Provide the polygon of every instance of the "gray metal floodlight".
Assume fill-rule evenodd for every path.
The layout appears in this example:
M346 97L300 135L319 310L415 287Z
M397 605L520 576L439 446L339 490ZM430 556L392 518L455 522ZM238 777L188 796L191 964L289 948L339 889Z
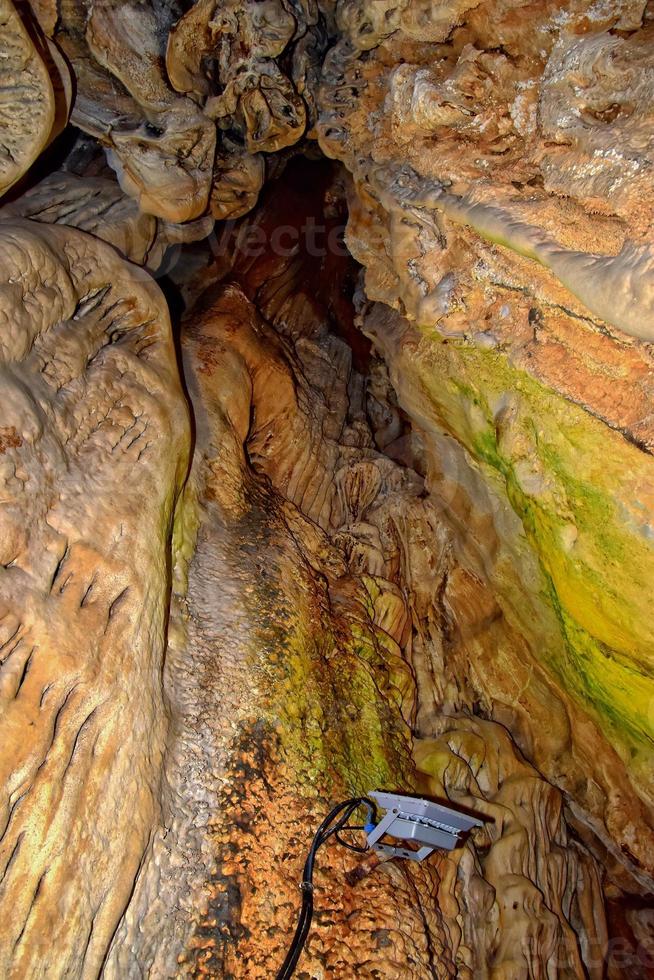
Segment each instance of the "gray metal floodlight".
M382 792L372 792L369 797L354 797L336 805L322 822L314 835L304 866L300 887L302 894L302 906L293 940L275 980L289 980L292 976L309 934L313 913L313 876L316 854L319 848L329 840L334 840L351 850L364 854L370 848L387 856L421 862L436 849L452 850L459 844L461 835L476 826L482 826L482 821L451 808L421 798ZM342 839L338 832L364 830L367 836L366 847ZM349 818L361 807L366 807L369 821L363 826L349 826ZM386 837L422 845L416 850L383 841ZM387 812L376 824L377 809ZM352 880L348 879L351 885L363 875L359 874ZM375 858L375 866L380 862Z
M391 857L398 857L420 862L426 858L436 849L452 850L461 843L460 836L475 827L484 825L481 820L445 806L423 799L383 792L373 792L369 794L386 813L377 824L365 824L368 846ZM417 850L382 842L385 836L424 845Z

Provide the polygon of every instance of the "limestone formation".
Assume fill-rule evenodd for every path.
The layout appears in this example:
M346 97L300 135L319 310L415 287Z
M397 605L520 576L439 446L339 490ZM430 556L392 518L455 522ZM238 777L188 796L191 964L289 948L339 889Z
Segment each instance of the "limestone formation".
M126 258L139 265L146 264L154 270L158 269L170 245L202 239L210 233L213 223L210 216L180 225L164 221L141 211L135 201L123 192L117 182L106 177L81 176L67 171L61 171L50 175L32 187L16 200L0 208L0 218L24 217L48 224L60 224L79 228L111 244Z
M0 13L0 195L7 190L21 178L49 142L66 125L71 95L68 69L55 46L42 37L34 39L11 0L1 0Z
M211 211L217 218L237 217L255 202L263 180L263 153L271 154L296 143L316 118L315 98L321 59L327 43L323 16L314 4L290 4L279 0L221 5L203 0L194 4L68 0L53 11L48 4L34 3L34 14L73 66L77 87L72 122L101 142L125 192L137 199L141 211L174 223L193 220ZM47 90L47 72L40 83Z
M430 796L484 819L461 847L418 864L351 853L332 840L319 852L315 918L297 973L302 978L645 980L654 972L653 592L654 576L654 237L654 9L648 0L324 0L0 0L0 765L0 977L10 980L221 978L268 980L282 963L296 920L299 876L313 831L334 802L378 788Z
M184 476L188 447L188 426L165 304L157 287L96 238L73 229L18 221L0 224L3 417L2 437L1 680L2 685L0 850L2 923L0 946L0 971L4 977L98 975L112 936L124 912L160 811L160 762L165 740L166 708L159 679L163 660L169 581L166 561L177 491Z
M0 211L0 217L23 217L50 224L61 224L77 227L113 245L127 258L139 264L144 262L155 238L158 219L141 212L135 202L124 195L117 183L102 177L82 177L65 172L47 177Z
M390 182L382 181L379 190L381 196L392 195L389 210L395 205L438 210L453 222L466 224L488 240L502 245L538 262L551 271L595 315L627 333L645 340L654 340L654 253L651 245L637 246L631 241L625 243L617 256L596 255L565 249L542 233L538 227L526 225L512 219L509 212L450 194L437 184L431 184L414 174L401 174Z
M513 21L508 5L475 6L461 23L459 8L447 6L450 33L423 45L399 19L391 32L349 30L326 57L321 95L320 142L326 153L343 161L353 175L347 243L366 270L365 294L405 316L392 317L384 306L362 311L361 325L384 351L401 406L423 430L432 464L431 484L458 522L480 505L466 468L482 472L500 554L484 559L475 573L489 579L501 615L524 636L551 680L574 698L563 724L590 764L604 774L592 785L609 833L625 856L639 836L627 815L652 801L651 632L638 632L654 581L649 515L651 508L651 349L653 314L651 303L651 229L645 187L651 188L650 141L646 120L651 109L649 15L640 3L599 8L542 6L523 28ZM579 801L580 780L557 761L557 776L541 758L537 765ZM544 696L515 683L528 715L535 718ZM507 717L513 732L521 709L505 688ZM592 738L576 711L583 706L599 727ZM501 686L522 668L508 665L505 649ZM623 561L640 571L618 584ZM623 761L601 761L608 742ZM527 755L534 759L535 742L529 735ZM535 602L525 604L524 579ZM483 691L494 686L484 669ZM634 789L625 791L624 771ZM616 104L605 102L611 88Z
M168 682L171 698L184 720L172 751L172 819L137 887L131 912L109 957L109 976L130 974L135 968L129 950L147 948L146 968L165 976L184 941L181 973L267 977L283 958L295 902L288 881L297 877L304 844L296 829L310 812L314 821L330 795L354 793L370 779L407 782L489 815L489 826L466 850L423 871L384 869L358 891L343 885L343 866L332 855L321 895L323 925L303 968L355 975L366 962L366 975L394 975L388 947L403 961L402 976L480 976L488 961L507 971L556 961L562 972L600 977L607 938L601 907L599 872L588 851L567 841L560 794L522 761L502 726L469 718L464 693L454 698L447 724L431 719L422 725L433 737L412 741L417 691L412 668L413 648L425 627L403 598L417 588L411 578L430 561L433 536L442 555L450 549L450 532L427 499L418 474L380 454L365 421L364 389L345 344L326 332L319 310L306 293L293 294L292 313L277 290L287 268L282 265L257 294L283 332L281 339L235 286L219 292L188 320L187 373L198 422L198 448L192 487L198 543L189 568L189 592L181 607L186 641L176 646ZM176 916L176 947L167 948L171 930L151 908L155 894L159 902L204 914ZM214 604L210 595L217 562L228 601ZM193 807L209 791L209 805L200 821L188 823ZM354 929L345 947L337 942L349 908ZM242 776L257 757L257 781ZM250 844L243 843L244 818L254 834ZM173 878L170 869L184 860L187 872ZM528 936L530 956L516 952ZM230 898L224 898L220 882L229 883ZM415 907L431 910L419 921ZM455 916L464 926L451 933ZM272 912L269 893L279 896Z

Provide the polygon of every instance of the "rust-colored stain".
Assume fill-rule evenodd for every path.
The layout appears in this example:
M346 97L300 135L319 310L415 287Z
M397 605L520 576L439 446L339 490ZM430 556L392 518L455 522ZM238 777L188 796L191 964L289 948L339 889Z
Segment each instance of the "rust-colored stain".
M14 426L9 427L0 427L0 454L4 454L8 449L19 448L23 443L23 439L18 433Z

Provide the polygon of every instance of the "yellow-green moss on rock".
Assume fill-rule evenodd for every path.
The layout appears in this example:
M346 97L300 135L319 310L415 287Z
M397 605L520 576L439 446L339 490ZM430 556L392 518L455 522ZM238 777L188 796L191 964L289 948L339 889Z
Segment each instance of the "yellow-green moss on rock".
M557 615L562 642L540 650L538 655L575 698L594 714L631 767L647 773L647 757L652 748L654 712L654 620L651 613L654 582L654 528L646 523L654 502L654 459L588 413L512 367L501 350L482 350L462 340L444 342L431 332L414 361L423 393L435 423L456 437L521 520L527 540L537 556L543 575L542 599ZM506 592L516 592L514 583L507 583Z
M362 795L377 787L406 785L413 768L410 762L409 730L404 722L395 689L389 689L389 668L377 652L372 629L346 615L335 616L320 591L325 585L305 578L307 572L300 566L286 567L281 576L285 589L267 586L268 595L263 597L259 586L257 604L271 607L266 635L260 634L256 656L265 713L287 765L294 770L298 786L309 794Z

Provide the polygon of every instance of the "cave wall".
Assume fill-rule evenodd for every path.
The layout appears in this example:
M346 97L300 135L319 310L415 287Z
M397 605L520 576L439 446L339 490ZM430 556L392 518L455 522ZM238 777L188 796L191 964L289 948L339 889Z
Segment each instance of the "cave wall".
M385 352L400 403L421 428L431 446L434 485L458 524L481 506L494 526L473 562L513 630L525 639L533 660L544 667L552 697L531 690L522 649L514 658L505 648L478 675L482 691L504 688L497 711L513 727L521 716L535 720L540 735L543 703L550 709L553 743L538 764L603 820L623 855L649 864L652 720L650 599L654 556L651 541L651 334L654 315L648 294L652 223L642 188L651 186L650 137L651 32L648 9L642 4L603 7L550 4L388 8L388 17L371 17L367 4L341 7L343 37L326 58L321 95L320 143L327 154L343 161L352 175L347 244L366 270L365 293L378 306L362 309L361 326ZM481 473L483 502L473 485ZM539 752L527 734L528 756ZM579 762L569 766L569 747Z
M384 785L447 798L488 817L463 848L414 869L387 862L356 885L343 883L352 859L330 849L319 882L321 917L302 963L309 976L640 977L651 975L652 811L651 587L652 583L651 284L652 49L649 5L638 3L324 4L0 2L0 191L0 305L2 328L1 689L0 970L4 976L270 976L284 955L297 904L296 882L311 830L334 799ZM318 221L328 245L316 251L306 231ZM300 246L281 248L280 228ZM315 162L317 147L339 165Z
M2 223L0 306L2 349L3 422L0 439L3 488L0 644L2 797L0 824L2 931L0 971L5 977L98 975L109 939L128 902L147 842L160 817L161 764L166 740L167 717L159 678L164 653L168 610L169 544L177 494L184 480L189 448L189 417L180 382L167 309L158 287L101 241L72 229L20 221Z
M455 672L433 660L433 646L448 647L444 597L448 576L456 574L451 532L415 470L378 451L363 377L353 365L349 346L329 329L331 319L302 264L266 255L254 261L236 247L232 259L233 283L211 289L189 315L182 342L198 433L195 460L186 506L197 541L187 572L188 590L179 602L184 641L176 641L167 681L178 732L167 771L174 793L165 837L155 847L111 950L106 972L119 976L145 966L165 976L185 939L179 974L266 977L283 958L295 904L294 872L302 860L305 841L298 828L318 820L323 800L364 792L369 785L397 785L449 798L488 816L488 825L466 849L419 869L386 867L353 889L342 886L347 860L326 856L321 901L322 928L310 945L302 969L346 976L484 976L490 970L542 970L551 962L564 974L601 976L607 941L598 865L565 824L562 795L527 763L502 726L467 711L471 695ZM383 365L376 361L378 420L388 430L383 413ZM160 904L176 907L179 933L174 936ZM183 859L187 873L170 875Z

